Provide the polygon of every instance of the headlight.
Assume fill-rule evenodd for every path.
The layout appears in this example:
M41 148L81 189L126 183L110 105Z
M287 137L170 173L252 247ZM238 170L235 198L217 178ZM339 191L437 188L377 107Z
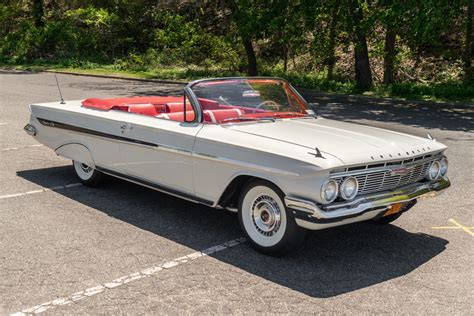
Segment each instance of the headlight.
M447 174L448 168L448 162L447 157L446 159L445 157L440 160L440 174L443 176Z
M321 197L322 201L326 203L330 203L334 201L336 198L338 194L338 185L336 181L332 179L327 179L324 183L321 188Z
M438 161L433 161L430 166L428 171L427 178L430 180L434 180L439 177L440 171L440 162Z
M357 195L358 191L358 180L354 177L347 177L342 183L340 187L340 189L341 197L346 200L350 200L354 198Z

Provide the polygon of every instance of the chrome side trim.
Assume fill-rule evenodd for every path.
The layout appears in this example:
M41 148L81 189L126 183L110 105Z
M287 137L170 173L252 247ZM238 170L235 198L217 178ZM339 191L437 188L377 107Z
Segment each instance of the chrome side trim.
M157 148L155 149L171 152L181 154L191 155L192 153L192 151L178 147L166 145L158 143L157 144Z
M299 176L299 174L292 172L280 169L272 168L256 164L244 162L232 159L206 154L205 153L193 152L193 156L199 158L211 160L215 161L234 165L238 165L242 167L253 169L263 170L268 172L273 173L289 176Z
M330 219L343 218L347 216L356 215L370 209L377 208L390 205L395 203L406 202L427 194L435 194L449 187L450 183L449 178L441 178L436 181L428 183L417 183L389 192L374 194L349 202L331 204L326 206L320 206L311 201L288 196L285 197L285 205L289 208L304 212L310 216L319 219Z
M96 166L96 169L101 172L124 180L147 187L167 194L187 200L196 203L204 204L208 206L213 207L214 203L213 201L207 200L185 192L165 186L155 182L151 182L151 181L125 174L109 169L100 166Z

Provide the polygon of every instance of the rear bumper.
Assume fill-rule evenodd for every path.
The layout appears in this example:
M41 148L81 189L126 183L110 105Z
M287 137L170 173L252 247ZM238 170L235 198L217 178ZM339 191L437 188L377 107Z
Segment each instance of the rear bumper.
M387 210L389 206L395 203L407 202L423 196L433 196L438 194L450 186L450 181L446 176L435 181L424 183L416 183L402 187L393 191L373 194L362 197L353 201L347 202L335 203L328 205L318 205L312 201L291 197L285 197L285 203L288 208L291 209L297 220L297 223L307 228L314 229L321 229L318 227L311 228L309 223L320 224L327 224L341 222L345 223L359 221L354 219L361 216L360 220L364 220L372 218ZM308 224L302 222L304 221L309 222ZM339 225L329 225L333 227Z

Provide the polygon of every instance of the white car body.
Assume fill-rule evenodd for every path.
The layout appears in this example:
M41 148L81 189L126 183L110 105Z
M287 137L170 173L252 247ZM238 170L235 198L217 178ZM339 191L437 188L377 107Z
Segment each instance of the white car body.
M88 165L102 172L186 199L213 207L236 210L235 202L230 201L240 182L251 177L263 179L274 184L284 193L286 206L293 212L297 224L302 227L315 230L381 217L396 202L409 202L426 193L441 191L450 185L447 176L441 176L432 182L423 180L431 161L441 159L446 146L430 138L422 138L372 127L316 117L286 118L271 121L245 122L221 124L206 124L202 122L181 122L114 110L102 111L85 107L78 101L39 103L30 105L31 117L27 131L41 143L55 151L59 155ZM351 201L338 201L327 204L321 199L321 186L329 178L339 178L347 174L355 174L362 180L370 178L365 175L377 173L387 178L399 176L398 184L393 182L389 189L361 194ZM405 175L417 181L402 180ZM410 174L414 169L418 174Z

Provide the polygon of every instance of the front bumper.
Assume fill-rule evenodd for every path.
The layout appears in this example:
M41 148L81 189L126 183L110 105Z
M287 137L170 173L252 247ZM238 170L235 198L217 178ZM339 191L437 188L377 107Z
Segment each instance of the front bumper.
M296 218L314 223L332 223L345 220L349 218L360 216L367 212L373 212L378 211L377 213L387 210L389 206L395 203L407 202L425 195L435 195L439 193L450 186L450 181L446 176L437 180L426 183L415 183L397 189L393 191L377 193L365 196L349 202L334 203L327 205L319 205L311 201L293 197L285 196L285 203L288 208L292 210Z

